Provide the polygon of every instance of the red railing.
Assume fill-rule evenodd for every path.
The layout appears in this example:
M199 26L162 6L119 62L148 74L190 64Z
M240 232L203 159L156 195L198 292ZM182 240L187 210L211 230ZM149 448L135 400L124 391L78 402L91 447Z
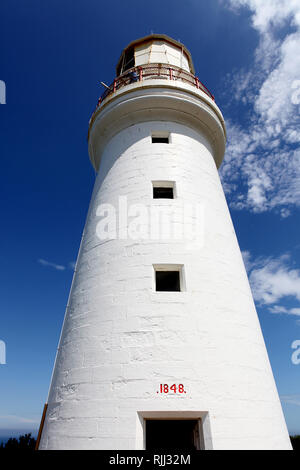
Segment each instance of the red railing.
M103 92L98 101L97 107L109 96L119 89L129 84L150 79L166 79L174 81L182 81L190 84L201 90L214 100L214 97L202 82L196 77L190 73L178 67L173 66L171 67L165 64L149 64L137 67L134 67L128 70L121 75L114 79L113 83Z

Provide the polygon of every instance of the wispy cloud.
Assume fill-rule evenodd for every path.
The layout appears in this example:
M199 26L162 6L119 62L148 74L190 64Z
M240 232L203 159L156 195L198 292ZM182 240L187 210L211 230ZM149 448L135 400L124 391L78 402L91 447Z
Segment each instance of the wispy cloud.
M39 424L39 420L24 417L15 415L0 415L1 425L5 425L5 426L9 425L13 425L28 424Z
M285 403L292 404L299 406L300 406L300 394L295 394L293 395L284 395L280 396L281 401Z
M282 217L289 217L291 206L300 206L300 56L300 4L298 0L223 0L224 4L238 14L243 6L251 11L252 26L259 34L259 43L249 70L233 71L231 76L226 78L226 83L232 87L232 93L227 93L240 103L248 105L248 124L243 126L239 123L227 121L228 133L228 144L224 163L221 169L221 176L232 206L238 209L246 208L255 212L276 209ZM237 180L242 183L237 185Z
M300 309L299 307L293 308L287 308L283 306L276 305L273 307L269 307L269 311L273 313L283 313L291 315L296 315L300 316Z
M75 270L76 264L76 262L75 261L71 261L70 263L69 261L69 268L73 270Z
M66 267L62 265L56 264L43 259L38 259L38 261L41 265L54 268L55 270L62 271L66 269Z
M44 259L38 259L38 263L44 266L54 268L55 270L62 271L69 269L74 270L76 265L76 263L74 260L66 264L68 265L62 265L51 262Z
M300 316L300 270L295 268L292 264L290 256L285 254L277 258L267 257L260 257L253 259L249 251L244 251L242 254L248 274L254 298L259 305L265 305L271 313L278 314L284 314ZM295 305L292 307L278 304L286 299L290 302L293 298Z

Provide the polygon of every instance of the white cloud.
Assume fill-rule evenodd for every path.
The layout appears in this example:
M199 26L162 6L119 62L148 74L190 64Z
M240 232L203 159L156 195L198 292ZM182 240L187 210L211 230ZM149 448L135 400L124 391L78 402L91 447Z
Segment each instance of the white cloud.
M300 316L300 308L289 308L289 309L283 306L276 305L273 307L269 307L269 311L272 313L295 315L296 315Z
M290 309L289 313L295 315L300 315L300 308L294 308Z
M244 263L247 271L250 271L251 267L251 265L250 261L251 255L249 251L243 251L241 252L243 259Z
M300 148L296 146L300 141L300 2L293 0L224 0L224 3L238 14L242 6L251 10L252 27L259 33L259 43L249 70L233 71L231 80L232 92L227 94L232 96L238 101L252 106L249 124L245 127L227 120L228 136L228 144L224 163L220 170L225 189L230 195L231 205L238 209L246 208L258 212L269 210L276 208L282 217L287 217L293 205L300 206ZM226 77L226 84L230 83L230 77ZM284 35L281 29L284 25L285 29ZM237 181L241 181L241 185L237 185Z
M62 271L66 269L65 266L56 264L52 262L47 261L43 259L39 259L38 261L41 265L51 267L59 271Z
M243 251L241 252L246 269L248 273L249 274L253 267L259 265L259 263L258 259L254 260L253 260L250 252L248 251Z
M286 266L282 258L278 259L267 260L265 266L258 268L253 268L250 274L250 280L255 300L264 304L273 304L283 298L289 296L293 296L300 302L300 270L292 269Z
M253 297L259 305L265 305L271 313L278 314L283 314L300 316L300 270L291 266L291 260L289 254L285 254L277 258L267 257L259 257L253 260L249 251L242 252L245 265L248 272L250 284L252 289ZM288 307L279 303L288 299L290 304L291 298L296 306Z
M267 30L271 25L276 26L282 26L282 25L288 17L292 21L300 22L300 9L298 0L228 0L232 8L237 10L241 6L249 7L253 12L252 21L255 28L263 32Z
M288 217L291 213L291 211L289 209L285 208L284 208L280 210L280 214L282 218L284 218Z
M249 166L246 161L246 166L248 166L248 183L247 201L250 206L252 206L254 211L260 212L265 210L267 203L266 191L271 188L271 180L270 178L263 169L258 170L253 164L252 157Z
M261 117L265 120L266 125L277 123L279 134L283 129L292 127L297 124L297 119L294 115L298 111L292 101L292 95L291 91L293 83L300 77L300 56L299 52L300 44L300 32L288 36L283 42L281 46L281 60L277 67L270 73L260 89L255 105L256 110ZM292 130L297 131L297 128Z

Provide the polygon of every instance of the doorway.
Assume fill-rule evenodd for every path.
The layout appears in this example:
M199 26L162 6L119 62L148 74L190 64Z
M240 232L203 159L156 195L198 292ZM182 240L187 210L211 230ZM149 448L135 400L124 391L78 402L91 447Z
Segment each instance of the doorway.
M189 419L186 420L182 419L171 419L165 420L157 419L146 419L146 450L158 450L162 449L187 451L200 450L200 432L201 420Z

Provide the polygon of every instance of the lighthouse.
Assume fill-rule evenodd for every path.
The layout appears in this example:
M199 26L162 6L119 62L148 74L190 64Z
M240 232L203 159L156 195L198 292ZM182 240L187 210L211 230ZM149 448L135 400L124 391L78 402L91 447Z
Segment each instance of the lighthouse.
M116 78L105 89L90 120L88 135L89 156L97 175L86 220L58 348L40 435L39 449L172 449L176 450L245 449L291 449L290 441L240 250L218 173L225 152L226 132L224 120L212 94L195 74L191 54L183 44L165 35L153 34L132 42L124 49L116 66Z

